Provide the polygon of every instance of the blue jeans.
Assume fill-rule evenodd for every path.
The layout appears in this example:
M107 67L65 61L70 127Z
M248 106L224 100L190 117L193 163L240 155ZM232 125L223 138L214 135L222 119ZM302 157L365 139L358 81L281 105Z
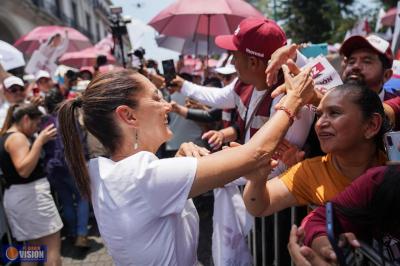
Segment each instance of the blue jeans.
M55 167L49 175L48 179L55 192L57 193L59 202L62 206L63 210L62 216L64 219L68 235L73 236L86 236L88 233L89 205L88 200L82 198L78 190L74 180L68 170L62 167Z

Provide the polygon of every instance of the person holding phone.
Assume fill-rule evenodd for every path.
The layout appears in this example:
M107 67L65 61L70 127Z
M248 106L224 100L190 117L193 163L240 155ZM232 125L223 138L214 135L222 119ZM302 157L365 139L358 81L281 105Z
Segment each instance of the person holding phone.
M400 220L399 211L400 213L400 181L399 176L400 170L399 166L383 166L371 169L361 176L342 192L335 197L332 201L335 213L334 219L338 226L335 227L334 238L338 238L339 234L346 232L352 232L359 239L369 244L374 237L384 250L387 257L394 261L400 261ZM332 261L336 261L336 256L333 252L326 227L326 207L322 206L313 211L303 220L302 225L305 231L304 244L312 248L321 256L327 260Z
M293 78L285 65L285 73L287 94L280 103L282 107L274 115L253 137L247 144L202 157L198 156L208 154L204 150L193 145L184 145L178 152L177 156L188 155L193 157L160 159L154 155L160 145L172 137L172 133L168 127L167 115L171 109L170 105L161 98L159 90L147 79L140 74L127 71L112 72L99 75L91 82L82 97L65 102L59 110L60 133L64 142L66 157L83 195L91 198L100 233L116 265L197 265L198 215L191 198L232 181L253 171L261 171L267 174L273 152L292 122L299 109L313 97L314 91L309 68ZM111 158L99 157L90 161L88 170L85 162L76 124L76 112L79 107L82 111L84 125L110 152Z

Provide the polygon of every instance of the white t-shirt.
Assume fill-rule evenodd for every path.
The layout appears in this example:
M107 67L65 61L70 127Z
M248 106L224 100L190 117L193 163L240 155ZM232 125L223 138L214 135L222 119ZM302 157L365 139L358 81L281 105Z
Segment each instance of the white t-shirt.
M140 152L118 162L102 157L90 160L89 169L91 180L92 202L95 215L101 235L104 240L109 252L117 266L128 265L179 265L188 266L197 264L197 251L199 218L192 201L187 199L196 173L197 162L195 158L185 157L165 159L160 160L153 154L149 152Z
M246 123L245 125L247 126L251 117L256 114L253 114L260 101L265 93L269 93L267 92L269 91L265 90L260 91L255 88L254 89L248 107L246 119ZM250 137L250 125L245 133L245 143L247 143L249 141Z

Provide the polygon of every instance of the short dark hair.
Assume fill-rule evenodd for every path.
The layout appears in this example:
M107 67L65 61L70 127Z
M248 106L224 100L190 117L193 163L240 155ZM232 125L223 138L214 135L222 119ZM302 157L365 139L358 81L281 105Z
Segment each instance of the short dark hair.
M74 81L77 80L78 76L78 73L72 70L68 70L65 74L65 78L66 76L70 81Z
M46 96L44 100L44 104L50 114L54 112L59 104L64 100L64 96L63 95L58 88L52 88Z

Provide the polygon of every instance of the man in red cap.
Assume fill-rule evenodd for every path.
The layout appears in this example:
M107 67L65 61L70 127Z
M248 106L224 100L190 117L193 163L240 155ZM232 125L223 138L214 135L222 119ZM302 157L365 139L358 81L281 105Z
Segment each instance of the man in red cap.
M273 107L277 101L272 99L270 94L279 83L272 86L266 85L266 78L265 69L272 54L278 49L286 45L286 36L282 29L273 21L268 19L249 18L243 20L232 35L217 36L215 41L218 46L232 52L234 57L232 61L235 66L239 79L226 87L217 91L212 88L205 88L194 85L188 82L183 82L179 77L173 81L184 95L195 99L210 106L218 108L236 108L236 116L235 127L230 127L217 131L210 131L204 134L203 138L208 140L209 144L215 149L219 148L225 142L235 141L246 142L269 118L275 111ZM312 120L312 114L305 109L301 115L301 119L295 121L294 125L290 128L287 136L290 142L302 148L309 131Z
M383 89L383 84L391 78L392 74L392 69L393 55L389 43L376 35L370 35L367 37L357 35L349 38L344 41L340 49L340 53L345 56L344 61L344 69L342 79L343 77L344 82L354 81L364 83L371 89L375 91L380 97L382 101L395 97L396 95L388 92Z
M275 111L274 106L280 99L272 99L271 92L284 81L281 76L279 82L271 86L267 86L265 71L272 54L278 49L286 45L286 36L282 29L272 20L248 18L243 20L235 31L233 35L217 36L215 41L218 46L233 53L233 61L238 77L231 85L219 90L197 86L188 82L184 82L178 77L173 81L184 95L195 99L204 104L218 108L236 108L236 119L234 125L218 131L213 130L205 133L202 138L207 140L212 148L217 149L224 143L234 141L247 142L268 119ZM285 137L289 142L301 148L304 144L309 132L314 116L306 107L300 111L299 119L295 121L288 131ZM286 170L285 166L281 163L270 176L275 176ZM273 253L271 248L267 257L273 260ZM281 224L291 219L287 217L279 220ZM272 219L269 219L268 227L273 226ZM272 235L270 234L266 237L272 242ZM282 242L279 244L285 244L282 250L286 250L286 243ZM287 239L286 235L281 238Z

